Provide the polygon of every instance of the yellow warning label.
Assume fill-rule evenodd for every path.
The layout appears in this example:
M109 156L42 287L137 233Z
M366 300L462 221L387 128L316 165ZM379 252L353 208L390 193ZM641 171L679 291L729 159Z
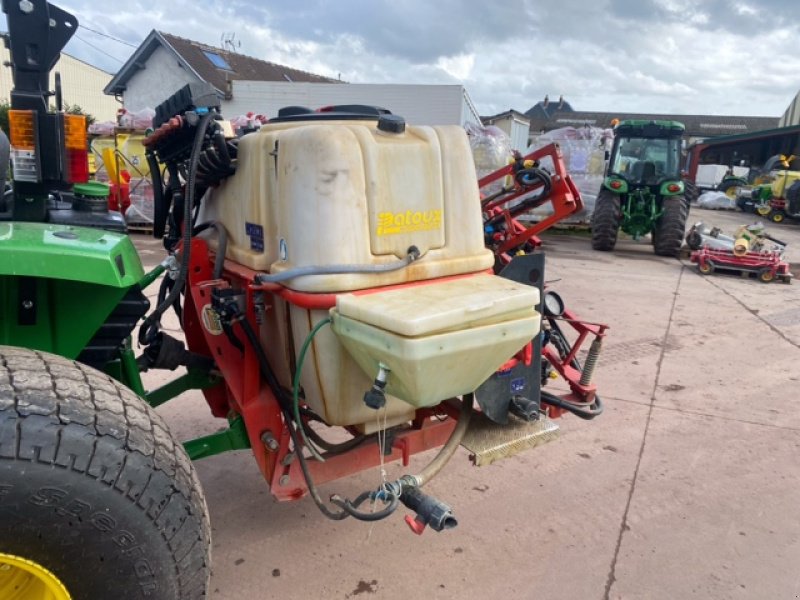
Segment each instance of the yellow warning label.
M416 211L408 211L395 213L389 212L382 212L378 214L378 219L377 236L383 236L433 230L440 228L442 220L442 210Z

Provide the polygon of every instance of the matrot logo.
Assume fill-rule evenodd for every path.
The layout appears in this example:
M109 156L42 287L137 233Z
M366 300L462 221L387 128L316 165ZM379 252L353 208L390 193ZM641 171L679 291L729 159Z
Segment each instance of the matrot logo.
M389 212L382 212L378 214L378 220L377 235L382 236L438 229L441 225L442 219L442 210L417 211L408 211L395 213Z

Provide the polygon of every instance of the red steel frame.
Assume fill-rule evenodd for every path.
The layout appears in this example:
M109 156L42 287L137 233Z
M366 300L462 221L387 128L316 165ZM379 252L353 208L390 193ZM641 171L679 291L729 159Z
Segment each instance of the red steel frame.
M506 229L495 234L495 251L504 263L510 262L511 258L507 253L531 240L537 247L539 243L537 235L569 216L582 210L584 205L577 187L567 173L560 147L556 144L550 144L519 158L513 163L481 178L478 183L480 189L509 176L513 179L513 186L508 188L505 192L482 201L482 210L489 217L503 215L505 221ZM552 185L550 193L539 201L538 206L548 202L553 206L553 214L532 225L525 226L516 219L517 215L511 203L521 197L535 192L541 188L542 183L527 187L520 185L513 176L524 162L528 160L541 162L544 158L550 158L554 172L551 175Z

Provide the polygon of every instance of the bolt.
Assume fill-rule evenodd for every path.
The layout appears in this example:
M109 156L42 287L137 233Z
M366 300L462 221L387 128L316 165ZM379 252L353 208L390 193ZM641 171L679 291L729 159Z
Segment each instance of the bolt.
M10 570L11 566L9 564L3 563L4 564L0 564L0 571L6 571Z
M290 479L289 475L282 475L279 480L279 485L282 486L286 486L290 483Z
M278 442L270 431L265 431L261 436L261 440L269 451L274 452L278 450L279 446Z
M28 0L21 0L19 3L19 10L26 14L30 14L34 9L33 3Z
M285 455L281 461L281 465L284 466L289 466L292 462L294 459L294 453L289 453Z
M33 308L33 301L29 300L24 300L22 303L22 307L27 310L29 310Z

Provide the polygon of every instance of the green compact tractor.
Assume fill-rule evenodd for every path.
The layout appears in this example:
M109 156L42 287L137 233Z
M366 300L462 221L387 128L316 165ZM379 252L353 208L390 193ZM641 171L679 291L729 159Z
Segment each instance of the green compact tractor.
M52 93L48 75L78 24L74 16L42 0L4 0L13 80L8 138L0 133L0 164L11 164L12 184L0 203L0 598L13 600L137 598L175 600L208 596L210 531L206 505L192 461L233 450L248 450L275 500L313 502L328 519L373 522L402 511L412 532L448 530L457 524L453 509L425 488L463 445L478 467L554 438L562 414L593 420L603 408L592 379L606 327L580 320L552 290L544 290L544 254L517 254L502 262L485 245L485 223L468 138L460 126L417 127L381 108L352 105L322 109L286 108L260 130L237 137L220 113L220 99L213 87L193 84L165 92L145 144L154 189L154 235L164 241L167 258L147 273L118 213L108 209L106 186L88 180L86 126L82 117L63 113L58 76ZM209 411L223 426L190 440L176 440L155 408L189 390L196 390L191 410ZM319 487L370 468L368 488L349 497L322 492ZM143 372L155 369L176 372L163 386L149 390ZM167 311L175 312L182 331L171 337L160 322ZM437 449L427 466L411 468L410 456ZM555 373L567 384L557 393L543 389ZM390 478L382 465L402 461L404 470ZM518 222L503 216L509 235L519 235ZM144 291L160 285L153 308Z
M635 239L651 234L655 253L661 256L678 256L684 235L688 209L685 197L685 186L680 173L680 157L681 137L684 131L683 123L672 121L625 120L616 126L614 143L608 164L606 177L598 195L592 219L592 245L595 250L610 251L614 249L620 229Z

